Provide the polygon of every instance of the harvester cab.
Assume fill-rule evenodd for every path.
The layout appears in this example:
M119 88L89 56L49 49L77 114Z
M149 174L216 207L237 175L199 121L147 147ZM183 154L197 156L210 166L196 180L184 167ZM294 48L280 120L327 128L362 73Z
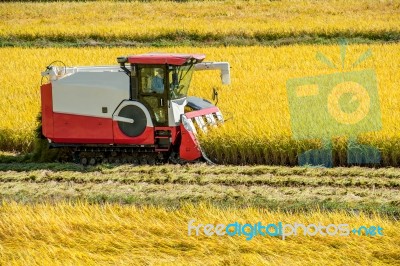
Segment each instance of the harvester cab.
M70 67L49 67L41 75L49 78L49 83L41 86L42 106L42 126L43 134L49 141L51 147L67 147L73 151L75 159L78 153L80 160L87 161L134 161L138 158L143 162L165 161L169 159L174 162L191 161L202 159L209 160L202 150L196 138L197 130L206 132L208 126L214 126L225 121L218 107L208 101L197 97L187 97L193 73L200 70L220 70L223 84L230 84L230 71L229 64L225 62L203 62L205 55L149 53L149 54L124 56L116 58L120 66ZM185 113L185 109L192 110Z

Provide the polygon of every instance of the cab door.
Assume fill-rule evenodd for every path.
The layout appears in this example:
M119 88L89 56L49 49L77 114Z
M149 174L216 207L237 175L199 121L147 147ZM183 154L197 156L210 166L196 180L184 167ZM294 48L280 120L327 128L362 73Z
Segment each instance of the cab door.
M167 69L165 65L138 65L138 97L139 101L145 105L148 109L152 118L153 122L155 126L168 126L168 106L167 97L168 93L167 86L168 82L166 73Z

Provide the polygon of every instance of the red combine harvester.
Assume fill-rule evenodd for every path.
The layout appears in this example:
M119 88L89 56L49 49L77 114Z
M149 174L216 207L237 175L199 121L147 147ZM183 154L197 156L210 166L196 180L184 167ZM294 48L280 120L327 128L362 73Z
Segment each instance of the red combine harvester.
M193 73L198 70L220 70L223 84L230 84L230 71L229 64L225 62L203 62L205 55L149 53L147 54L118 57L117 61L121 65L111 66L69 67L50 66L42 73L42 77L48 77L49 83L41 85L42 122L42 134L48 140L50 148L62 148L70 153L75 162L86 164L95 164L99 162L151 164L170 161L177 163L186 161L209 160L202 150L196 138L196 128L205 131L208 125L214 126L225 121L219 109L208 101L197 97L186 97ZM192 110L185 113L185 109Z

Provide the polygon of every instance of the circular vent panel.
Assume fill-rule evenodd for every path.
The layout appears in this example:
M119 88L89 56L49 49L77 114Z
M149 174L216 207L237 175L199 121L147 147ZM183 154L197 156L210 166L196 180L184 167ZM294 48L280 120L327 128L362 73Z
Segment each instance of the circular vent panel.
M126 135L130 137L136 137L142 134L146 128L147 122L146 116L144 112L140 107L132 105L129 105L122 108L117 116L133 119L134 122L132 123L118 121L118 125L121 131Z

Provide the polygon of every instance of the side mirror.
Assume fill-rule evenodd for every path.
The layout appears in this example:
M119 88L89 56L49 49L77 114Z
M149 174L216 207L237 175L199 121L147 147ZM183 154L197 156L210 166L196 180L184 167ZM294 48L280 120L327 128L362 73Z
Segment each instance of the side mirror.
M216 88L213 88L212 98L214 102L215 100L215 107L217 105L218 101L218 90L217 92Z

